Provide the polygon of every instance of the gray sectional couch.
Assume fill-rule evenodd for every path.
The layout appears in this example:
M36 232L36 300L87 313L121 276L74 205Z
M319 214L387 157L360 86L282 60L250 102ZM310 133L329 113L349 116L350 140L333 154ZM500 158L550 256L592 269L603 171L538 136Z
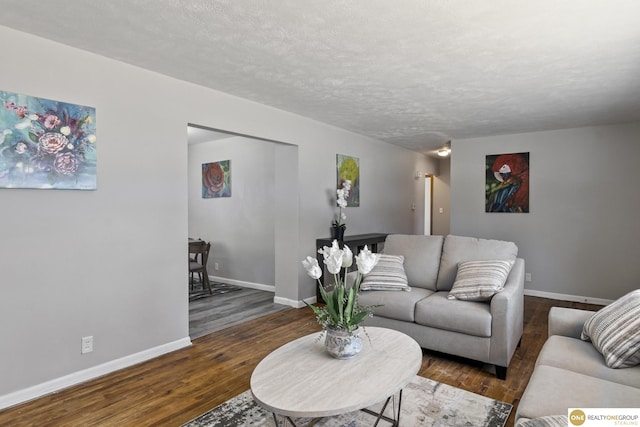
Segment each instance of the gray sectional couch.
M567 415L568 408L636 408L640 406L640 365L621 369L613 369L606 366L604 358L591 342L580 339L584 323L595 313L591 311L566 308L552 307L549 313L548 332L549 336L538 356L534 370L517 408L516 419L518 425L529 419L559 415Z
M507 368L521 338L523 330L524 276L524 260L517 257L517 246L511 242L458 236L389 235L385 241L383 253L404 256L404 267L411 292L377 290L361 291L358 302L363 305L377 305L374 316L366 320L365 325L385 327L403 332L415 339L423 348L485 362L496 366L496 375L502 379L506 378ZM455 279L458 263L465 261L489 260L506 259L514 262L502 291L497 294L489 301L467 301L446 299Z

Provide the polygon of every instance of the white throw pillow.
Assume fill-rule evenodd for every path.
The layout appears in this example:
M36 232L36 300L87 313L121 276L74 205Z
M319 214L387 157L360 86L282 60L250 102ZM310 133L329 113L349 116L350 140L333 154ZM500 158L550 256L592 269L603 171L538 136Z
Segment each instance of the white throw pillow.
M456 278L447 298L469 301L484 301L489 300L497 293L502 291L509 273L514 263L508 260L482 260L480 261L468 261L459 263Z
M411 289L408 284L408 280L404 268L404 256L398 255L394 255L380 254L378 262L370 272L364 276L360 288L363 291L375 290L398 291L410 291Z
M611 368L625 368L640 364L640 289L629 293L598 311L585 322L581 336L582 340L591 340L594 346L604 357L606 365Z

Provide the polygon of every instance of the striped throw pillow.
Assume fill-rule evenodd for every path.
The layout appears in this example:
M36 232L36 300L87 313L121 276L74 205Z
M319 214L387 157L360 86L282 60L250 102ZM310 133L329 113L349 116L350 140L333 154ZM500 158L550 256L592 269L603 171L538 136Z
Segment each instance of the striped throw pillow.
M378 262L370 272L364 276L360 288L361 291L375 290L398 291L410 291L411 289L408 284L408 280L404 268L404 256L400 255L396 255L380 254Z
M516 427L567 427L568 423L568 415L552 415L550 416L545 416L533 419L522 421L517 424Z
M468 261L459 263L455 280L453 286L448 295L447 299L456 299L468 301L484 301L489 300L497 293L502 291L508 275L513 265L513 261L503 260L482 260L480 261Z
M583 330L581 336L582 340L590 340L594 346L604 357L606 365L611 368L625 368L640 364L640 289L629 293L598 311L584 323Z

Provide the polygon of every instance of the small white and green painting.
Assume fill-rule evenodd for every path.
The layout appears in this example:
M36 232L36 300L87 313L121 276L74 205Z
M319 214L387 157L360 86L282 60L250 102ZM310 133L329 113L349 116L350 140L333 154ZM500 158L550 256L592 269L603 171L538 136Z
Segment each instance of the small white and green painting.
M360 179L359 158L340 154L337 154L336 158L337 168L337 189L342 188L344 181L349 180L351 183L351 190L346 199L348 207L359 207L360 205L359 193L360 187Z

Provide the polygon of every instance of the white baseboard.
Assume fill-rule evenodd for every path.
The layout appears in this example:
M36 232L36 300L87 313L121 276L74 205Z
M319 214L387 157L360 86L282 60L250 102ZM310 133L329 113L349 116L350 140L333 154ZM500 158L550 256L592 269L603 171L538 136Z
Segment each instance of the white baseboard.
M583 303L599 305L607 305L614 301L612 300L572 295L525 289L524 294L526 295L557 300ZM216 276L209 276L211 281L222 282L242 287L256 289L275 293L275 286L243 281ZM317 299L315 296L302 300L295 300L274 296L274 303L285 305L295 308L302 308L306 306L304 302L311 304L317 303Z
M191 345L191 341L188 337L146 350L90 368L80 371L11 393L0 396L0 410L73 386L104 375L157 357L162 355ZM525 295L551 299L601 305L607 305L614 301L603 299L524 289ZM211 280L218 281L244 287L275 292L275 287L273 286L218 277L210 276ZM286 305L296 308L302 308L306 306L304 302L311 304L318 302L315 296L302 301L279 297L274 297L274 303Z
M251 282L243 281L222 277L209 275L210 281L220 282L242 287L260 290L271 292L275 293L275 286Z
M286 298L276 296L274 299L274 303L290 306L294 308L301 308L306 307L305 302L309 304L314 304L317 300L316 296L301 300L293 300Z
M295 308L302 308L305 304L300 301L294 300L286 298L274 296L274 303L278 304L285 305Z
M134 365L191 345L191 340L187 337L182 339L158 346L93 367L86 369L33 386L4 395L0 397L0 410L41 397L46 395L87 381Z
M314 296L303 300L303 305L305 301L308 304L315 304L317 302L317 298L318 297Z
M243 281L222 277L209 275L210 281L220 282L247 288L249 288L271 292L275 293L275 286ZM302 308L306 306L305 302L313 305L317 300L316 296L308 298L303 301L274 296L274 303L285 305L295 308Z
M614 301L612 300L604 299L581 296L553 293L548 292L525 289L524 292L525 295L564 301L577 302L590 304L603 305L607 305Z

